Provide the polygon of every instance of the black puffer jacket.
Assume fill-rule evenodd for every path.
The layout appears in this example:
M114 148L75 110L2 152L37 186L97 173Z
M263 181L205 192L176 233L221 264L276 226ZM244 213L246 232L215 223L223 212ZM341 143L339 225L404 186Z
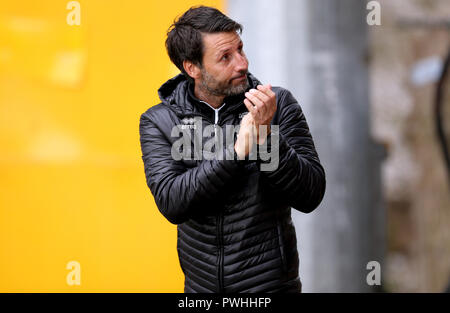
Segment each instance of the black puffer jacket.
M277 169L272 171L261 171L260 165L265 162L259 158L255 161L219 159L207 160L174 160L171 153L172 144L181 138L171 136L172 127L188 123L191 117L202 117L203 129L208 125L215 124L225 130L225 125L239 125L243 115L247 110L243 102L244 95L227 97L217 114L212 108L195 98L192 85L181 74L164 83L158 91L162 102L143 113L140 120L140 138L147 183L161 212L171 223L178 224L178 241L177 248L181 267L185 275L185 292L299 292L302 287L297 273L299 264L295 229L291 219L291 207L308 214L318 206L324 195L326 182L324 170L320 163L308 126L300 106L289 91L280 87L273 87L277 100L277 109L271 125L279 125L279 164ZM249 73L250 89L261 83ZM224 152L234 153L233 144L224 146Z

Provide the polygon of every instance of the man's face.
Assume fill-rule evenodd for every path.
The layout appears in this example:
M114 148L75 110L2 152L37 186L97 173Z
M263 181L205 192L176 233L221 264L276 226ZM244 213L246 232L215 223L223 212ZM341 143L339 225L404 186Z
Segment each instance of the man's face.
M227 96L236 95L245 92L249 85L247 79L248 61L243 51L243 44L239 35L235 32L221 32L223 33L203 34L204 53L203 58L203 65L201 69L201 75L200 79L196 80L196 84L200 84L200 88L209 93L216 96Z

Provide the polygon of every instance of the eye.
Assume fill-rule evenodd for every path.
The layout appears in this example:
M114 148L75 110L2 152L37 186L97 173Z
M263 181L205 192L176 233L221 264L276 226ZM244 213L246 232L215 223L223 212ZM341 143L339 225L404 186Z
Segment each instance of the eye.
M221 60L228 60L229 56L230 55L226 54L222 56Z

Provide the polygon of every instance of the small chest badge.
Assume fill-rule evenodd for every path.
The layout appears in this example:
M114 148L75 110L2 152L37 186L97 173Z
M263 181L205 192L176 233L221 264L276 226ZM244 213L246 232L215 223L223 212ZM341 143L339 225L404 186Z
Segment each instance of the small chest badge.
M196 129L195 121L196 121L194 117L186 117L182 119L181 118L182 126L181 124L181 129Z

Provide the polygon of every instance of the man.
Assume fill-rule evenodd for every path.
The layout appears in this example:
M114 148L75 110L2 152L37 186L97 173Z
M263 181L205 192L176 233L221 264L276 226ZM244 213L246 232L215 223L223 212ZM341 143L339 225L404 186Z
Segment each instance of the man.
M320 162L302 110L292 94L284 88L261 84L248 70L248 63L240 36L243 27L212 7L192 7L172 25L165 43L171 60L182 73L164 83L158 91L161 102L140 115L140 139L147 182L160 212L172 223L177 224L179 262L185 276L185 292L301 292L301 284L298 274L299 264L295 229L291 219L291 207L306 213L313 211L322 200L325 190L325 174ZM205 150L204 135L198 128L214 128L206 138L219 139L228 126L239 127L231 143L226 141L224 145L215 145L213 150L221 152L211 159L202 155L192 158L191 143L197 153L198 145ZM181 158L179 146L175 147L180 141L180 127L189 140ZM263 155L262 145L276 154L277 163ZM277 166L262 171L262 166L271 162Z

